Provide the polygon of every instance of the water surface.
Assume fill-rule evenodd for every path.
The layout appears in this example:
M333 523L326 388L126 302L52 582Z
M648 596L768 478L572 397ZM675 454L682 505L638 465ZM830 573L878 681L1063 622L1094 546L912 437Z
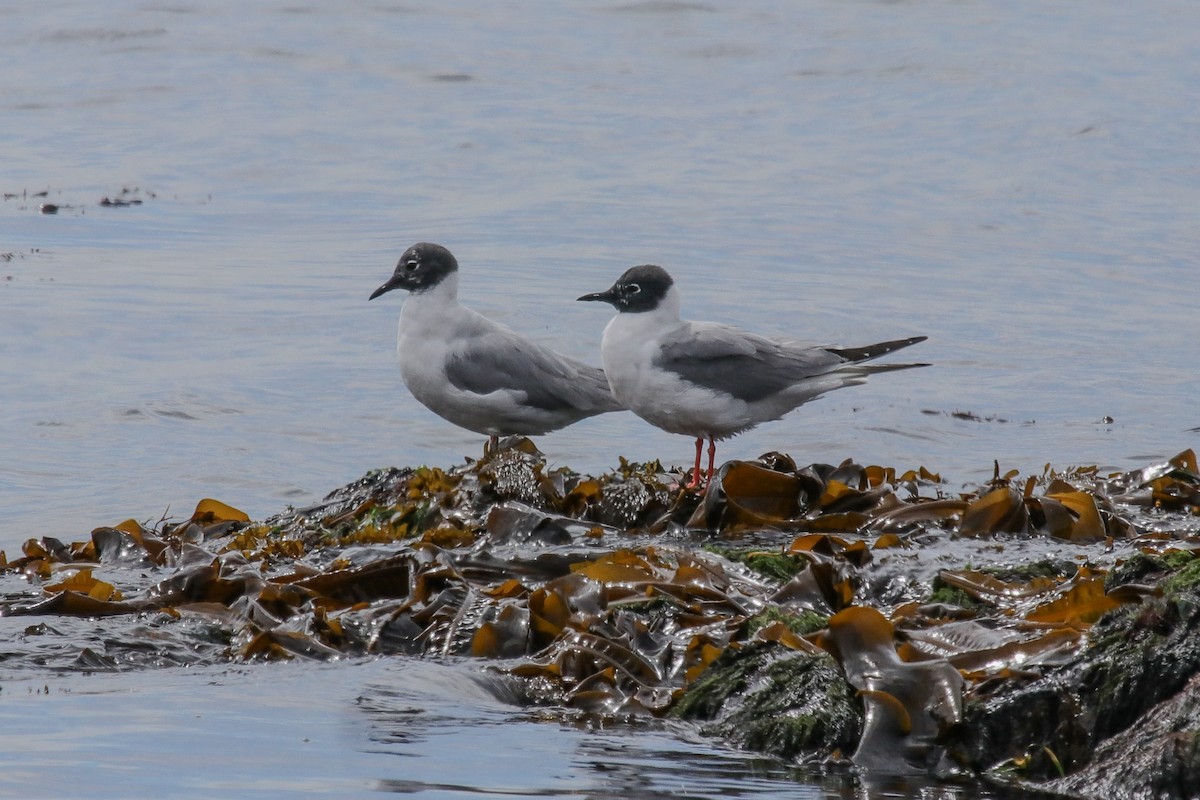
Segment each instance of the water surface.
M925 333L931 340L910 352L936 365L835 394L720 447L728 459L781 449L802 462L855 460L907 468L925 464L957 483L990 477L992 465L1038 472L1046 462L1134 468L1197 444L1195 254L1200 251L1196 108L1200 106L1200 8L1192 4L830 2L520 4L402 3L67 2L9 2L0 13L0 156L0 255L0 546L12 554L31 535L81 539L95 525L187 515L198 499L213 495L258 517L313 499L377 466L455 463L480 451L480 438L443 422L409 398L393 364L398 296L366 303L407 245L425 239L448 245L462 263L464 301L487 314L594 363L607 312L572 299L607 286L629 264L659 262L677 277L688 315L738 324L766 333L851 344ZM691 443L615 413L540 439L554 461L587 472L613 468L620 457L686 464ZM99 207L102 196L143 200L130 207ZM62 207L56 216L38 214L43 201Z

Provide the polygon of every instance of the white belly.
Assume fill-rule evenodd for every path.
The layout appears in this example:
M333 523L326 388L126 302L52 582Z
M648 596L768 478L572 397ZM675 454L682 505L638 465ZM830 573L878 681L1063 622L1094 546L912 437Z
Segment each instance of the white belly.
M725 394L711 391L686 382L674 374L655 367L653 363L658 351L653 336L646 336L636 315L617 315L605 330L601 351L604 368L615 398L642 419L666 431L696 437L725 438L748 429L763 420L757 418L749 404Z

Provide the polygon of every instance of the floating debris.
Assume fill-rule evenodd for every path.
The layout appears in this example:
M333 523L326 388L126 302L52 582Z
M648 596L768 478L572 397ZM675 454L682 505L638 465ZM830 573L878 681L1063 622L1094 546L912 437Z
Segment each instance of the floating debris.
M141 191L137 186L132 188L126 187L121 190L120 194L111 198L106 196L100 200L99 205L103 207L125 207L141 205L144 200L140 197ZM153 192L146 192L146 195L151 198L157 197Z
M2 192L3 201L16 200L23 201L17 207L27 210L35 210L42 215L54 215L62 212L73 211L81 214L86 213L86 203L51 202L47 199L51 193L50 189L33 192L25 190L18 192ZM128 207L142 205L146 199L157 199L157 193L137 187L126 187L122 188L118 194L103 197L97 204L102 207L110 208ZM22 204L30 199L47 201L31 206ZM56 196L63 196L63 190L52 190Z

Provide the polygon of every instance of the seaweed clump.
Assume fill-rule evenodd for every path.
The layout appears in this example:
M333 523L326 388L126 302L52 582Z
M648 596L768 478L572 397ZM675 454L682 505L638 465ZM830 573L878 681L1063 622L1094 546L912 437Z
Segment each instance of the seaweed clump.
M867 772L923 774L952 780L974 775L1074 792L1103 767L1099 754L1122 752L1115 743L1144 742L1138 764L1160 766L1159 796L1170 797L1196 773L1195 695L1200 665L1200 478L1192 451L1144 469L1107 475L1085 468L1026 477L998 470L986 484L953 491L935 472L855 464L797 466L781 454L726 463L703 495L683 487L680 473L632 462L598 478L550 467L527 439L514 440L450 470L427 467L375 471L312 505L257 522L217 500L202 500L188 519L98 527L82 542L32 538L13 561L0 558L3 615L103 619L106 636L39 652L28 628L7 663L27 666L116 670L220 660L329 659L366 654L472 658L517 680L529 701L610 719L670 715L740 747L812 763L849 763Z

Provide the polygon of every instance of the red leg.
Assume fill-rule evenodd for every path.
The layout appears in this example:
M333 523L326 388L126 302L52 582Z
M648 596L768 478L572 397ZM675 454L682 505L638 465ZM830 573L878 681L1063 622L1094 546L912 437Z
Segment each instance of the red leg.
M714 473L715 445L714 439L710 435L709 439L708 458L708 467L706 485L711 483Z
M688 486L692 488L698 487L700 482L700 471L703 441L702 437L696 438L696 451L694 467L691 480Z

